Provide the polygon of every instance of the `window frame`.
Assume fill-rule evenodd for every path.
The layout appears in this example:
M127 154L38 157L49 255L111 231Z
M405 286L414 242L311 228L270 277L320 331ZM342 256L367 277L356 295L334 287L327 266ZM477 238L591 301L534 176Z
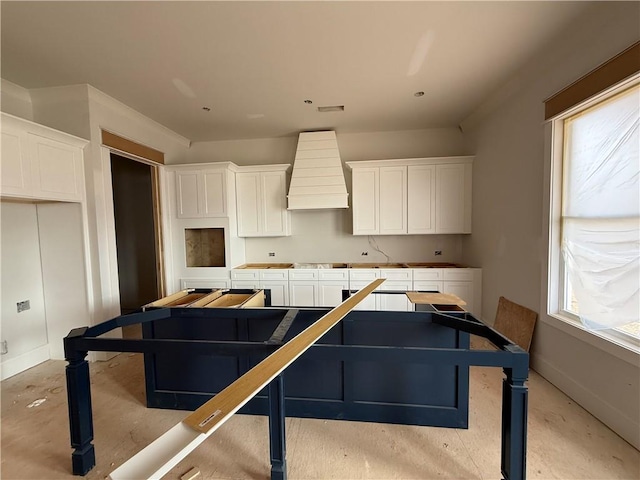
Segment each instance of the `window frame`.
M626 90L640 85L640 72L625 80L557 115L548 120L551 126L550 156L549 215L548 274L545 288L547 293L546 310L547 315L566 324L576 327L592 336L598 337L640 355L640 339L615 329L600 331L593 331L585 328L576 314L565 309L566 283L565 284L566 272L561 251L562 219L562 199L564 186L564 178L563 171L565 147L564 140L564 121L568 118L588 109Z

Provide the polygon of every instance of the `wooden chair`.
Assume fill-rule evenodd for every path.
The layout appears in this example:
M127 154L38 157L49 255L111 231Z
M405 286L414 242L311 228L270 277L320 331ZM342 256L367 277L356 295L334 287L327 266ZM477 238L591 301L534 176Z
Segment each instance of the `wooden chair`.
M501 333L515 343L528 352L530 347L537 318L537 313L534 311L513 302L501 296L499 300L495 321L493 328Z

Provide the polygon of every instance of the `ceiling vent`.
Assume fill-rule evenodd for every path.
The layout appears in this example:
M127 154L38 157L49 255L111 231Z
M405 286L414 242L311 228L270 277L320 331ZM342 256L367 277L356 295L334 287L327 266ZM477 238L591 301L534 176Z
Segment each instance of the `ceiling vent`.
M302 132L299 136L288 197L288 210L315 209L327 209L348 208L348 197L342 164L334 131L321 131L317 132Z
M328 112L340 112L344 111L344 105L338 105L336 106L325 106L317 107L317 111L321 113Z

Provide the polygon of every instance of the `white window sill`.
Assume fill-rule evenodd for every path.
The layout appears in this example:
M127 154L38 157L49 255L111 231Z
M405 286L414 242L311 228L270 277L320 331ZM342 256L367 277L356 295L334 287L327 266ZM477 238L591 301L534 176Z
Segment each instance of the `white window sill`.
M547 324L560 330L577 339L593 346L635 366L640 365L640 346L632 340L627 341L620 336L604 331L592 331L585 328L580 322L559 313L552 313L545 315L541 315L541 320Z

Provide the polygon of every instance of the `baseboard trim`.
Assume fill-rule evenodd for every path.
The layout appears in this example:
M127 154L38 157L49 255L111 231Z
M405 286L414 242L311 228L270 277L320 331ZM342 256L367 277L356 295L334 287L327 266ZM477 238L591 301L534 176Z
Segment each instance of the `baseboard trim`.
M13 358L5 360L0 363L0 379L4 380L13 376L50 359L50 352L49 343Z
M531 365L534 370L568 396L638 450L640 450L640 424L631 419L623 412L601 398L592 391L577 382L546 360L537 355L531 355Z

